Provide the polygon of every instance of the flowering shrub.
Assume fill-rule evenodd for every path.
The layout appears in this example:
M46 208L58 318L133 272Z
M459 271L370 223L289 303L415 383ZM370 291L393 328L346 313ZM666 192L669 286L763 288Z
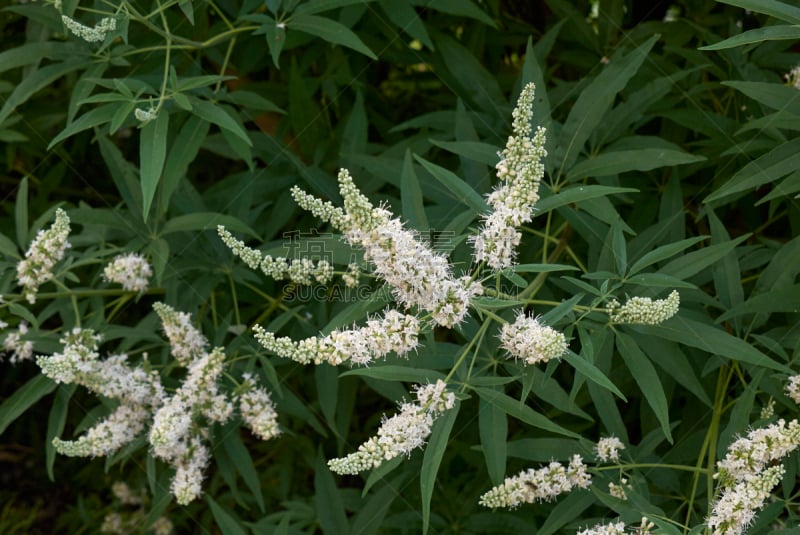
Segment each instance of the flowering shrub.
M0 220L1 462L8 464L1 531L138 533L581 533L792 533L800 523L798 504L798 284L796 101L800 10L777 0L675 4L654 19L635 2L446 2L274 1L256 2L90 3L47 1L8 7L0 56L0 129L8 190Z

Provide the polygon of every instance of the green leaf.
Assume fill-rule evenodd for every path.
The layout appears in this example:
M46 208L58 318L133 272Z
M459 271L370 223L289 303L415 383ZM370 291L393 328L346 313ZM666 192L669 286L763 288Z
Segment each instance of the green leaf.
M685 249L694 245L708 238L710 236L705 235L687 239L661 246L645 254L634 263L627 275L634 275L643 269L663 260L671 257Z
M704 156L697 156L684 152L675 150L654 148L645 148L637 150L623 150L603 153L589 158L576 164L569 170L568 179L572 180L584 177L602 177L630 171L648 171L663 167L694 163L706 160Z
M700 349L714 355L718 355L729 360L736 360L760 367L764 367L790 374L794 373L789 367L775 361L745 341L729 334L722 329L678 315L657 326L635 326L634 330L647 335L655 336Z
M51 150L58 143L82 131L110 122L120 107L118 103L111 103L93 109L82 115L63 129L48 145L47 150Z
M493 145L487 143L474 141L443 141L431 138L430 142L435 145L453 153L494 167L499 160L498 153L500 149Z
M0 232L0 254L4 255L8 257L16 260L20 260L21 258L17 245L6 236Z
M704 389L688 358L675 343L657 337L636 335L634 337L642 350L647 354L649 358L674 379L677 383L688 390L710 408L714 407L712 401Z
M479 430L481 443L488 472L493 486L503 483L506 466L506 441L508 425L505 413L495 405L481 399L479 406Z
M240 436L238 425L227 426L222 442L223 447L247 486L253 494L261 512L265 512L265 504L261 490L261 486L259 476L248 449L245 446Z
M315 0L312 2L305 2L293 10L293 14L314 14L331 10L341 7L349 6L355 4L367 4L375 0Z
M350 532L350 527L347 521L344 504L340 493L336 486L334 479L323 456L319 454L315 463L314 473L315 505L318 519L323 533L333 535L346 534Z
M46 468L50 481L55 481L53 470L56 454L57 453L52 443L53 439L61 435L65 426L70 399L78 386L74 384L61 384L58 389L55 396L54 402L49 414L45 448L46 458Z
M775 0L718 0L719 2L743 8L759 13L763 13L793 24L800 24L800 8Z
M17 192L15 207L14 221L16 229L16 236L17 242L21 249L26 249L28 245L28 177L26 176L20 182Z
M209 127L208 122L196 116L190 116L185 122L170 148L170 155L165 164L162 176L161 187L161 210L166 211L169 206L169 202L180 181L186 174L190 165L194 160L199 152L200 148L208 133Z
M57 384L45 375L40 374L35 376L17 390L0 405L0 435L4 432L10 424L44 396L56 390Z
M534 263L532 264L521 264L513 266L509 269L516 273L538 273L558 271L580 271L579 267L560 264L538 264Z
M137 214L141 213L141 190L135 166L126 160L115 144L104 135L97 135L97 139L101 154L110 172L111 177L118 191L125 202L131 214ZM135 228L132 222L130 228Z
M339 387L337 367L332 366L317 366L314 370L314 375L317 394L323 415L330 428L334 430L337 429L336 416L336 412Z
M361 376L390 381L396 381L411 382L419 384L425 384L445 379L445 375L438 371L423 368L392 365L373 366L351 369L340 374L341 377L351 376Z
M580 438L580 435L561 427L545 416L535 411L531 408L520 401L504 394L487 388L479 388L475 388L475 390L481 398L496 406L505 413L534 427L558 434L575 438Z
M625 396L603 372L592 363L587 360L583 357L569 350L562 358L578 372L601 387L611 392L624 401L628 401Z
M252 143L244 129L222 108L207 101L193 98L191 100L193 108L192 113L198 117L223 129L228 131L236 136L249 146L252 147Z
M230 231L243 233L255 238L259 238L259 235L251 228L236 217L219 213L211 212L196 212L189 214L175 217L166 222L160 233L161 236L176 232L180 232L206 230L211 230L216 231L217 225L223 225Z
M290 30L296 30L304 32L320 38L331 43L345 46L363 54L374 60L378 59L376 55L363 42L359 37L348 28L342 24L331 19L307 14L292 15L287 25Z
M414 154L414 157L428 172L446 188L446 192L454 199L471 208L478 213L485 213L489 208L484 198L459 177L450 171L444 168L430 162Z
M616 332L616 345L626 365L659 422L663 432L669 442L673 443L670 426L669 415L669 405L657 373L653 365L631 337L620 332Z
M382 0L379 5L388 18L395 26L423 44L430 50L435 50L432 42L424 24L417 14L416 10L405 0Z
M89 65L88 61L82 58L75 60L68 60L61 63L53 64L42 67L26 74L11 93L5 100L3 105L0 109L0 124L3 124L16 109L20 105L24 103L42 89L53 84L54 81L71 72L79 70Z
M775 25L746 31L740 34L711 45L700 47L699 50L717 50L726 49L748 44L774 40L795 40L800 39L800 26L794 25Z
M794 87L770 82L730 81L726 81L721 84L734 88L750 98L769 107L785 114L791 114L797 121L797 116L800 116L800 102L796 101L797 91Z
M405 480L409 477L409 473L407 472L395 478L384 486L363 503L353 520L351 533L354 535L377 535L381 526L383 520L386 516L394 500L402 494L396 490L404 487Z
M26 65L34 65L39 63L42 59L59 60L65 60L79 56L87 56L88 50L73 43L66 43L62 41L45 41L28 43L5 51L0 54L0 73L19 67Z
M723 185L702 201L706 203L712 203L732 195L759 187L765 184L771 184L786 175L797 170L800 165L800 137L780 145L768 153L747 164L737 172Z
M749 233L734 240L718 244L708 246L696 251L691 252L670 262L661 268L658 273L672 276L684 280L704 270L722 258L736 247L740 243L749 238Z
M411 0L411 4L419 5L427 9L433 9L445 13L458 16L471 18L479 21L494 28L497 27L493 19L488 16L480 7L476 6L473 0Z
M457 401L455 407L442 414L434 424L430 439L425 449L420 475L420 486L422 502L423 534L428 532L430 520L430 505L437 474L448 443L448 440L460 408L460 402Z
M572 522L594 503L596 499L592 493L584 490L577 490L572 492L565 498L557 503L548 516L547 519L536 532L537 535L551 535L557 532L566 525Z
M622 226L621 224L614 224L609 231L612 237L611 244L611 248L618 274L622 276L626 273L627 265L627 248Z
M800 285L794 285L787 288L781 288L757 295L738 305L727 311L716 319L714 323L721 323L740 316L748 314L765 313L775 313L779 312L790 313L795 313L800 312Z
M573 106L560 133L556 158L560 160L559 173L563 174L570 170L591 134L601 123L602 119L613 103L617 95L636 73L646 58L649 52L660 36L655 34L634 50L625 55L615 54L603 69L582 92Z
M140 142L140 174L142 198L142 212L143 220L147 220L153 198L160 179L166 156L169 116L163 109L155 120L151 121L142 127Z
M212 499L210 495L206 494L206 500L210 506L212 514L217 525L223 534L228 535L247 535L246 531L241 526L234 516L232 515L225 509L219 505Z
M574 203L579 203L588 200L615 194L639 192L639 189L630 188L594 185L580 185L561 190L556 194L540 199L533 209L537 213L545 213L562 206Z
M411 227L422 230L429 228L426 213L424 208L422 191L417 178L411 158L411 152L407 149L405 153L403 165L401 173L401 192L402 210L403 218L408 221Z

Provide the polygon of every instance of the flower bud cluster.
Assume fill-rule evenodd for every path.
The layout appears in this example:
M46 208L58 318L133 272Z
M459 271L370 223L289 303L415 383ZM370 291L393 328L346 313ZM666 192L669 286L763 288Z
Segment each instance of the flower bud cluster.
M150 265L143 256L135 253L130 253L116 256L104 269L103 276L106 281L117 283L121 285L125 291L142 293L148 288L149 279L153 273Z
M288 279L297 284L308 285L312 284L312 277L321 284L329 283L333 275L333 268L327 260L321 260L316 263L307 258L288 260L282 257L276 258L246 246L243 242L234 238L230 232L226 230L221 224L217 229L220 236L225 244L234 254L242 259L250 269L260 269L264 274L277 280Z
M634 324L657 325L667 320L676 314L679 310L680 298L678 291L673 290L666 299L654 300L647 297L634 297L628 300L625 305L621 305L615 298L607 304L606 309L612 323L625 324Z
M772 490L781 480L784 470L783 465L775 462L797 449L800 444L800 422L793 420L787 424L783 419L765 428L751 430L746 437L739 438L730 445L725 458L717 463L718 472L713 475L721 484L719 498L713 505L707 524L713 531L714 535L740 535L746 530L755 517L757 510L763 507Z
M384 420L376 435L360 446L357 451L342 458L331 459L328 463L330 470L338 474L356 474L362 471L376 468L384 462L403 454L408 455L415 449L423 446L431 432L431 428L436 418L446 411L455 407L455 394L446 391L446 383L440 380L435 383L417 387L416 391L417 403L401 403L400 412L389 418Z
M601 438L596 445L595 450L597 459L602 462L619 462L619 451L626 448L620 439L613 435L609 437Z
M564 335L548 326L542 325L537 318L531 317L520 311L513 323L505 323L501 329L500 338L502 347L515 359L522 359L526 365L534 365L540 363L545 363L552 359L560 358L567 350L567 343Z
M65 211L60 208L56 210L55 220L52 226L46 230L40 230L25 255L25 259L19 262L17 266L17 276L19 284L24 287L24 294L27 300L31 304L35 303L39 286L52 279L53 275L52 271L56 263L62 259L66 248L71 247L67 240L70 230L70 221Z
M205 349L208 345L207 339L191 324L191 317L188 313L175 311L171 306L158 302L153 305L153 308L161 319L164 331L169 341L173 357L177 359L180 364L184 366L205 354Z
M513 113L512 135L508 139L506 147L500 155L502 160L496 165L497 175L502 183L487 197L493 211L484 219L484 224L479 234L471 239L474 245L475 257L478 262L485 262L495 270L510 267L514 262L521 235L516 229L523 223L531 221L533 207L539 198L538 189L545 170L542 160L547 154L544 147L546 140L545 129L539 126L534 136L530 138L535 86L530 82L521 93Z
M587 472L581 455L573 455L567 467L554 461L547 466L537 469L529 469L520 473L516 476L506 478L504 483L493 488L481 496L479 503L487 507L503 507L514 508L523 503L533 503L539 501L551 501L561 494L567 493L577 488L586 489L591 483L591 475Z
M24 322L20 322L16 329L8 332L3 342L3 349L10 354L9 362L13 364L32 359L33 354L33 341L22 339L28 332L28 325ZM0 328L4 328L8 326L4 322L0 322Z
M327 203L323 203L296 188L291 191L297 203L343 232L346 240L352 245L363 247L365 260L375 265L375 273L392 287L395 298L407 308L415 306L430 313L437 324L450 328L462 321L468 310L469 303L472 297L482 292L482 286L466 277L455 278L446 257L437 253L417 238L413 232L404 229L401 221L392 217L392 213L383 208L374 208L367 198L358 190L347 170L342 169L338 176L340 192L344 200L344 213Z
M106 35L116 29L116 19L111 17L103 17L96 26L92 27L87 26L65 15L62 15L62 21L66 28L75 35L88 42L101 42L105 40Z
M624 501L628 500L625 488L626 488L628 481L626 478L621 478L619 485L613 482L609 482L608 486L609 492L612 496Z
M357 365L367 365L377 358L383 357L393 352L401 356L417 348L420 323L415 316L403 314L395 310L387 310L382 317L375 317L368 320L365 327L348 330L336 330L324 337L313 337L296 342L287 337L276 338L274 334L257 325L253 327L257 341L268 350L274 352L279 356L304 364L312 363L319 364L325 362L331 365L338 365L348 360Z
M257 385L251 374L243 374L243 382L242 387L244 391L239 396L239 409L242 419L255 435L265 441L278 435L279 431L277 420L277 413L266 389Z

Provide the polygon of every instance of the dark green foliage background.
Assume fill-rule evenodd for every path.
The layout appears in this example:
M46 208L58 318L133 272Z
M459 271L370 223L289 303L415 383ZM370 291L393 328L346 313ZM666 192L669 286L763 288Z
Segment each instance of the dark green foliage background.
M63 436L73 437L108 410L82 389L28 382L39 376L35 363L2 364L0 403L28 384L26 411L15 419L0 408L0 533L95 533L112 504L109 485L120 478L154 491L152 521L164 510L181 533L418 533L423 527L421 480L434 481L430 506L430 533L567 533L603 519L661 515L679 526L698 527L707 515L714 483L689 471L647 468L626 472L634 488L627 503L605 493L618 472L597 473L593 490L512 511L490 511L477 505L478 497L507 475L578 451L591 458L591 442L613 432L631 446L623 458L643 465L674 464L711 470L734 436L758 421L760 409L774 398L776 417L795 418L798 408L782 391L798 355L800 170L796 157L800 93L782 78L800 60L795 39L761 39L719 50L698 49L748 30L800 22L800 9L776 2L678 0L679 19L663 22L669 3L601 0L595 19L587 2L486 0L292 1L175 2L163 12L175 39L169 63L174 70L161 116L169 116L166 143L133 118L133 109L157 102L164 72L162 19L152 15L149 26L133 20L100 47L67 35L52 4L14 2L0 11L0 253L0 291L13 301L16 260L60 205L74 222L69 257L76 279L65 279L78 299L83 325L106 333L106 351L148 352L153 363L167 364L169 353L150 305L158 299L193 314L212 344L224 345L236 371L257 370L275 392L283 435L263 444L234 424L217 430L203 499L183 509L168 500L168 469L147 457L144 441L112 462L55 457L48 444L63 408ZM525 290L535 312L571 337L570 349L609 378L627 401L576 372L571 361L528 370L504 359L492 330L477 355L474 375L455 374L463 398L438 473L428 472L420 451L381 478L332 477L323 460L353 451L408 392L412 376L446 372L482 324L477 314L456 331L429 332L417 357L384 365L406 366L406 372L380 372L384 363L351 375L325 365L312 370L264 353L245 329L255 323L297 339L350 323L384 307L385 301L299 300L291 287L250 272L223 246L214 229L221 222L252 246L287 255L285 232L328 231L291 201L288 189L295 184L337 204L336 171L346 166L373 203L383 202L417 229L451 236L456 270L468 269L471 253L463 237L480 223L471 195L491 192L496 156L510 132L511 109L524 82L538 84L534 121L548 128L547 174L537 215L524 234L520 264L565 264L576 270L520 272L501 281L507 294ZM664 296L674 287L681 291L681 313L663 327L610 327L601 309L608 297ZM142 251L156 267L154 286L145 296L90 291L106 287L97 270L120 250ZM72 300L55 295L37 302L32 338L38 353L57 352L60 332L75 323ZM798 525L797 455L786 459L787 477L751 533ZM108 12L110 3L64 1L63 11L90 25L99 20L86 7ZM524 410L534 410L583 438L579 441L533 427ZM341 272L354 254L334 236L326 242ZM648 262L636 262L655 249L694 238ZM128 4L140 14L155 12L160 4L138 1ZM0 316L16 326L21 312L5 307ZM165 167L147 171L164 147ZM455 188L447 170L464 180Z

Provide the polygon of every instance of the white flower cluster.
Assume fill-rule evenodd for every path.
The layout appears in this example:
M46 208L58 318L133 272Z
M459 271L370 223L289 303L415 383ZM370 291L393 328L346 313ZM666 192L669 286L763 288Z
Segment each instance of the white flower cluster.
M673 290L666 299L654 300L647 297L633 297L622 306L615 298L607 304L606 309L612 323L625 324L634 324L657 325L669 319L679 311L680 297L677 291Z
M564 335L548 326L542 325L539 320L520 311L513 323L507 323L502 326L500 336L502 346L510 355L517 359L521 359L528 365L534 365L538 363L545 363L552 359L560 358L567 350L567 343Z
M761 471L771 463L794 451L800 444L800 423L796 419L787 423L782 419L766 427L751 430L747 436L739 438L729 446L725 459L718 461L717 466L718 472L715 476L724 486L744 478L749 474Z
M225 244L234 254L242 259L250 269L259 269L268 276L277 280L288 279L297 284L308 285L312 284L312 277L322 284L328 283L333 275L333 268L330 263L325 260L320 260L315 264L312 260L304 258L291 260L281 257L276 258L246 246L242 241L235 239L229 231L220 224L217 228L219 235Z
M391 211L381 208L374 208L367 198L360 193L346 169L342 169L338 176L340 192L344 200L344 211L309 195L296 187L291 190L297 204L342 231L346 240L352 245L363 247L365 260L375 265L375 273L392 287L395 298L407 308L415 306L431 313L433 320L439 325L450 328L462 321L468 310L469 303L472 297L482 292L482 287L468 277L455 278L446 257L436 253L427 245L416 238L414 233L403 228L402 222L392 217Z
M101 361L97 349L100 338L91 330L76 329L61 339L64 348L62 353L55 353L50 356L37 356L37 362L43 373L58 383L72 383L84 386L99 395L120 401L120 406L75 441L64 441L56 437L52 443L59 453L69 456L98 456L111 454L132 441L144 430L146 422L154 410L164 400L164 391L157 373L145 371L142 367L131 367L126 364L127 356L118 354Z
M800 404L800 375L795 375L788 378L789 381L785 388L787 394L795 403Z
M54 265L63 258L65 249L71 246L67 240L70 230L70 221L65 211L60 208L56 210L55 220L52 226L46 230L40 230L25 255L25 259L19 262L17 266L17 276L19 284L24 287L24 294L29 304L34 304L36 300L36 294L40 285L52 279Z
M384 420L376 435L360 446L358 451L341 458L332 459L328 463L330 470L338 474L356 474L362 471L377 468L382 462L390 460L402 454L410 455L413 450L423 446L431 431L431 427L438 416L455 406L455 395L451 392L447 392L445 383L439 379L436 383L420 386L416 390L417 403L402 403L398 414Z
M502 159L496 166L497 174L502 183L487 197L493 211L485 218L481 232L470 240L474 243L475 257L478 262L485 262L492 268L496 270L512 266L522 234L516 230L521 224L531 221L533 207L539 198L538 189L545 170L542 160L547 154L544 147L546 140L544 128L539 126L531 139L530 135L535 86L530 82L521 92L517 105L513 112L512 136L508 138L506 147L500 155Z
M539 469L529 469L520 473L516 476L506 478L504 483L493 488L481 496L479 503L484 506L493 508L500 507L514 508L523 503L534 503L538 501L551 501L561 494L567 493L577 488L586 489L591 483L591 475L587 472L581 455L573 455L567 467L560 463L553 461L548 465Z
M106 35L116 29L116 19L111 17L103 17L96 26L92 27L87 26L65 15L62 15L62 21L66 28L75 35L88 42L101 42L105 40Z
M794 67L786 74L784 76L788 84L796 89L800 90L800 65Z
M243 374L243 382L242 387L244 391L239 396L239 411L243 420L255 435L265 441L278 435L279 431L277 420L277 413L266 389L256 385L255 381L250 374Z
M312 337L296 342L287 337L276 338L274 333L266 331L259 324L253 327L257 341L268 350L274 352L279 356L304 364L312 363L319 364L325 362L331 365L338 365L348 360L357 365L366 365L378 358L383 357L393 352L401 356L417 348L420 323L415 316L403 314L395 310L387 310L382 317L375 317L368 320L365 327L348 330L336 330L324 337Z
M357 287L359 282L360 276L360 268L358 264L354 263L349 263L347 270L342 276L342 278L348 288L353 288Z
M185 380L175 393L155 413L149 435L153 455L170 463L176 468L176 474L172 482L172 491L179 503L185 505L200 495L204 469L208 461L209 453L199 430L202 429L198 421L202 417L211 422L224 423L231 415L233 407L226 397L218 392L217 381L222 372L225 355L221 348L215 348L211 353L207 353L191 362Z
M718 472L713 477L721 482L720 497L713 505L711 514L707 520L707 525L713 529L714 535L739 535L745 531L756 515L756 511L762 507L773 489L781 480L784 470L783 465L774 463L800 446L800 424L796 419L787 424L783 419L765 428L751 430L746 437L741 437L730 445L725 458L717 463Z
M134 111L134 115L136 119L143 123L149 122L156 119L158 115L156 109L151 107L146 110L141 108L136 108Z
M726 487L718 501L714 505L711 515L707 520L708 527L712 528L714 535L742 535L755 517L757 510L763 507L773 488L781 482L785 467L781 464L766 469L760 472L749 473L741 480L731 487Z
M598 524L590 528L579 531L576 535L626 535L626 525L622 522L612 522L605 524ZM645 517L642 517L641 524L632 530L637 535L650 535L655 525Z
M161 319L164 331L170 343L171 353L181 365L185 366L195 359L203 356L209 341L191 324L191 316L187 313L175 311L171 306L158 302L152 306Z
M33 342L29 340L22 340L28 331L28 325L24 322L20 322L16 330L9 331L6 335L3 344L3 349L11 355L8 362L15 364L31 359L33 355ZM8 327L6 323L0 321L0 328Z
M596 458L602 462L619 462L619 451L626 448L620 439L612 435L613 436L601 438L595 446Z
M624 501L628 500L627 499L626 489L628 481L626 478L621 478L619 485L613 482L609 482L608 486L609 492L612 496Z
M144 257L135 253L129 253L117 256L104 268L103 275L104 279L108 281L121 284L124 290L132 292L143 292L147 289L149 280L153 273L150 265Z
M145 432L149 422L148 438L153 455L172 464L176 471L170 487L178 503L185 505L201 495L204 470L209 461L208 424L216 422L223 423L231 417L234 405L219 389L218 380L223 371L225 355L221 347L206 353L207 340L191 325L189 315L177 312L167 305L157 303L154 307L161 317L175 357L187 368L186 378L171 396L167 396L156 372L129 366L125 355L113 355L101 361L97 351L100 337L90 330L75 329L63 338L64 352L36 358L43 373L58 383L72 383L84 386L96 394L120 401L120 405L108 416L75 441L65 441L57 438L52 442L58 452L71 456L88 456L109 455ZM246 424L263 440L278 434L275 410L265 389L257 385L252 376L246 374L242 391L238 394L239 408Z

